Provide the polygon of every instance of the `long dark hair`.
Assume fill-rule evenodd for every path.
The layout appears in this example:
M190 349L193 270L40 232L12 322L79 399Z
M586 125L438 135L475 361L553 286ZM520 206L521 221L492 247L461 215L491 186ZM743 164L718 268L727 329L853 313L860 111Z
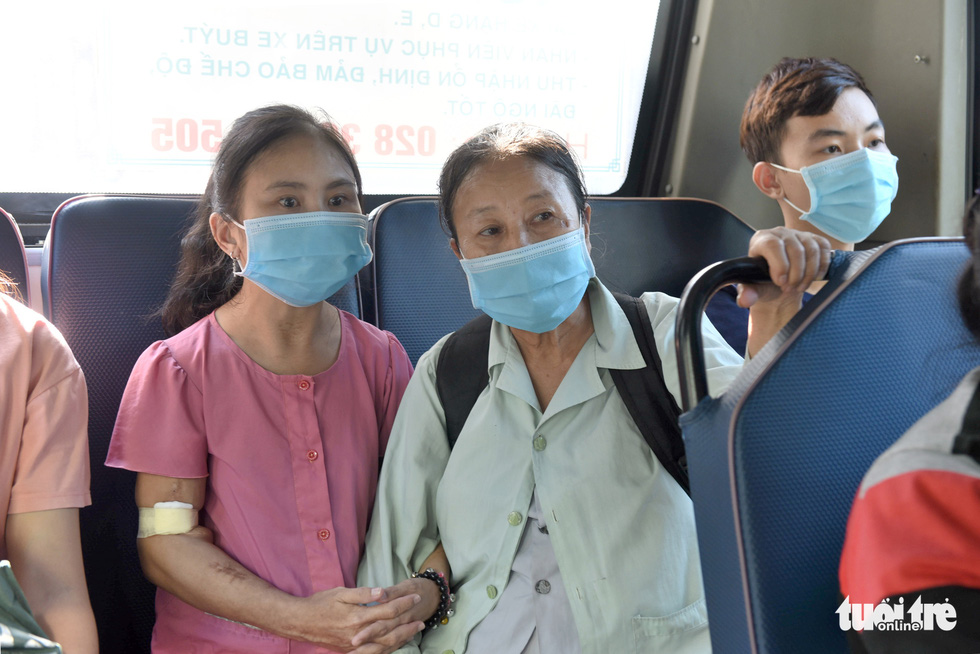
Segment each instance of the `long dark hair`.
M183 238L181 259L167 298L160 312L167 335L176 334L227 302L241 289L242 279L233 274L233 262L218 246L211 233L210 216L216 212L225 217L237 216L245 174L253 161L277 142L297 134L315 135L337 149L353 172L359 196L362 192L361 177L353 154L346 140L326 115L319 117L303 109L287 105L274 105L250 111L236 120L223 140L215 159L206 189L199 203L193 223Z
M967 327L977 339L980 339L980 228L977 224L980 219L980 195L975 194L967 204L964 214L963 225L963 234L972 256L961 276L958 285L958 298L961 314Z

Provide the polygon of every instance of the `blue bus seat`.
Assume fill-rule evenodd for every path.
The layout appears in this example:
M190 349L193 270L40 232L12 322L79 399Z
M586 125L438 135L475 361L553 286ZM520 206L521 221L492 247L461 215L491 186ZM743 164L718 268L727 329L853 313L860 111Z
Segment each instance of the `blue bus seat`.
M26 251L20 229L11 215L0 207L0 270L16 284L20 297L24 304L30 306L30 292Z
M708 263L744 254L754 230L719 205L704 200L647 198L590 198L593 210L590 230L593 258L599 278L612 290L638 295L652 289L678 296L689 278ZM373 281L374 316L376 325L393 333L401 341L413 363L441 337L452 332L480 313L472 307L466 279L449 245L449 237L440 226L436 197L418 197L394 200L372 211Z
M399 198L382 205L371 213L370 237L374 256L371 266L373 285L374 321L377 326L394 334L406 350L413 364L441 337L455 330L479 314L472 306L465 276L449 244L449 236L442 230L438 216L437 198L432 197Z
M89 441L92 476L91 484L93 505L81 511L82 544L90 595L100 634L100 651L104 654L137 654L149 651L150 633L154 619L154 587L143 577L136 550L137 513L134 498L135 474L103 465L121 397L136 359L150 343L165 337L160 318L152 316L163 303L179 262L181 237L197 205L196 197L156 196L82 196L65 201L53 215L42 268L42 291L47 316L61 330L85 373L89 394ZM330 299L333 304L360 316L360 301L355 279Z
M592 207L591 233L592 255L599 279L611 290L637 296L647 291L660 291L678 298L688 281L700 270L711 263L744 255L755 230L719 204L706 200L687 198L621 198L611 197L590 199Z
M46 314L62 332L85 373L89 394L89 440L93 505L81 510L81 529L87 581L100 636L101 653L149 652L150 632L154 619L154 588L142 575L135 544L137 513L134 500L134 474L103 465L121 396L136 359L149 344L165 337L160 319L151 317L164 300L179 258L180 240L188 216L193 213L197 200L190 198L91 196L69 199L54 213L42 263L42 292Z
M955 297L956 281L969 255L961 239L918 239L894 242L869 253L836 253L828 285L752 360L724 394L714 399L704 397L682 417L714 652L795 653L844 653L849 650L835 611L839 605L837 572L848 514L858 485L872 461L924 414L944 399L970 369L980 365L980 349L961 321ZM688 312L686 293L679 322Z

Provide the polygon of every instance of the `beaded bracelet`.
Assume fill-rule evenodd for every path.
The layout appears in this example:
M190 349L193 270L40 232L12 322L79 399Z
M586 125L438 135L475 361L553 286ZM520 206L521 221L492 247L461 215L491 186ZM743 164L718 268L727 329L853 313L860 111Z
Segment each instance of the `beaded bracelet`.
M455 595L450 591L449 584L442 572L435 571L433 568L429 568L422 572L416 572L412 574L412 578L422 578L431 580L439 586L440 596L439 606L436 611L429 619L425 621L425 630L435 629L440 624L444 625L448 623L449 618L453 616L454 612L452 605L455 600Z

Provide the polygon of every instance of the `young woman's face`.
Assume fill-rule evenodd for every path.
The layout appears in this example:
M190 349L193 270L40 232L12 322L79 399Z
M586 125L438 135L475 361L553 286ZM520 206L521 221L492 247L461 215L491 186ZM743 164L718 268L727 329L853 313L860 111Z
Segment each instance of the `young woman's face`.
M527 157L511 157L478 166L462 182L455 198L453 209L453 218L457 236L454 249L465 258L474 258L511 250L556 237L584 226L587 240L590 209L587 204L585 214L580 218L568 181L560 173L541 163Z
M341 154L331 145L313 134L296 134L278 142L258 156L246 170L239 200L239 216L233 216L239 221L265 216L322 211L361 213L354 174Z

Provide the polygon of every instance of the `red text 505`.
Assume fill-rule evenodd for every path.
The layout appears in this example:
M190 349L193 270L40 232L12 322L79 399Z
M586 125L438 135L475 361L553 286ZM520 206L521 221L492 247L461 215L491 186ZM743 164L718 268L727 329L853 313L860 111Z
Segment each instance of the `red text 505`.
M167 152L175 150L188 153L200 150L210 153L214 153L218 151L223 134L221 120L197 120L189 118L152 118L151 144L154 149L161 152Z

